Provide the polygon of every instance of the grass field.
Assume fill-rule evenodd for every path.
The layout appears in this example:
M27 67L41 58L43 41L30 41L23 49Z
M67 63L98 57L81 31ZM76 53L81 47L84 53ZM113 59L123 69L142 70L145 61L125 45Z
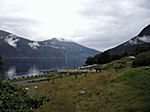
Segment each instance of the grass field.
M80 75L77 80L74 76L67 77L60 79L58 79L53 82L42 82L27 84L22 85L29 88L29 94L33 95L34 96L46 96L48 101L44 103L41 107L36 110L33 111L36 112L150 112L150 69L145 69L145 67L133 68L130 67L130 65L131 61L125 59L122 59L124 60L116 61L115 61L103 66L106 69L99 73L88 73L87 77L83 76L85 75ZM112 70L112 66L118 66L116 65L121 62L120 61L125 65L122 69L117 72L113 69ZM127 61L124 63L125 60Z

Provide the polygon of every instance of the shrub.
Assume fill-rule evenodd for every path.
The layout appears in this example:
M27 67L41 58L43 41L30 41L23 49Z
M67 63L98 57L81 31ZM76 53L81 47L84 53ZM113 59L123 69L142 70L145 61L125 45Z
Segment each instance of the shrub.
M120 59L125 56L127 55L125 54L118 54L120 55L116 54L113 54L108 51L106 51L100 54L98 54L92 57L88 57L85 63L87 64L85 65L99 64L103 64L108 63L114 60Z
M4 82L0 81L0 110L3 112L32 112L34 108L35 109L39 107L39 106L43 104L43 98L34 98L30 97L27 93L23 88L19 87L16 85L11 84L7 82Z
M144 66L150 65L150 51L146 52L144 52L138 55L137 56L133 62L132 65L133 67Z

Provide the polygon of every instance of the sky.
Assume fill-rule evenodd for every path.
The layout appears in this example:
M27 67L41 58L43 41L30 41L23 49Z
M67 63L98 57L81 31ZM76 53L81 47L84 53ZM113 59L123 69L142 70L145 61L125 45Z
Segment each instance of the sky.
M118 45L130 39L135 36L146 26L150 23L150 5L149 0L0 0L0 30L8 31L16 35L21 36L25 38L37 41L47 40L53 38L62 38L76 42L88 47L96 49L100 51L103 51Z

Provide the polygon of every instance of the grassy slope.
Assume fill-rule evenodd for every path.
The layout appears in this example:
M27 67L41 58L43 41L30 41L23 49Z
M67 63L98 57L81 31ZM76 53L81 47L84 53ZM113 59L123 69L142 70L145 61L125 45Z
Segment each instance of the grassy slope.
M38 83L29 85L28 84L29 88L34 88L35 85L38 85L38 89L32 89L32 94L37 95L48 96L50 101L46 103L34 112L150 112L150 70L145 70L145 68L144 67L138 68L132 68L128 67L123 69L118 73L117 74L114 70L110 69L101 73L87 74L89 75L85 78L83 74L83 76L79 76L77 80L72 76L73 77L68 77L61 79L56 80L54 84L50 82L44 83ZM89 91L86 93L81 95L79 92L82 90L85 91L85 90ZM116 62L109 63L108 66L116 64L117 60Z

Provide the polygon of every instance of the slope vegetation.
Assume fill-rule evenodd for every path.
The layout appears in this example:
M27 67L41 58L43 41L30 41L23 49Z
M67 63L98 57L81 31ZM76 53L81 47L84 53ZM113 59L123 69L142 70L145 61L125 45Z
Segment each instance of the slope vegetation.
M30 89L30 94L37 96L42 95L40 96L45 96L49 98L49 101L39 108L34 111L37 112L149 112L150 110L150 75L150 71L149 67L145 67L133 68L130 67L132 62L133 61L128 58L123 58L123 59L115 61L112 62L101 66L103 70L99 73L88 73L87 77L83 76L85 75L80 75L77 80L74 76L67 77L60 79L56 80L53 82L48 82L28 84L24 85ZM117 72L113 69L116 66L122 62L124 66ZM36 85L38 88L34 88Z

